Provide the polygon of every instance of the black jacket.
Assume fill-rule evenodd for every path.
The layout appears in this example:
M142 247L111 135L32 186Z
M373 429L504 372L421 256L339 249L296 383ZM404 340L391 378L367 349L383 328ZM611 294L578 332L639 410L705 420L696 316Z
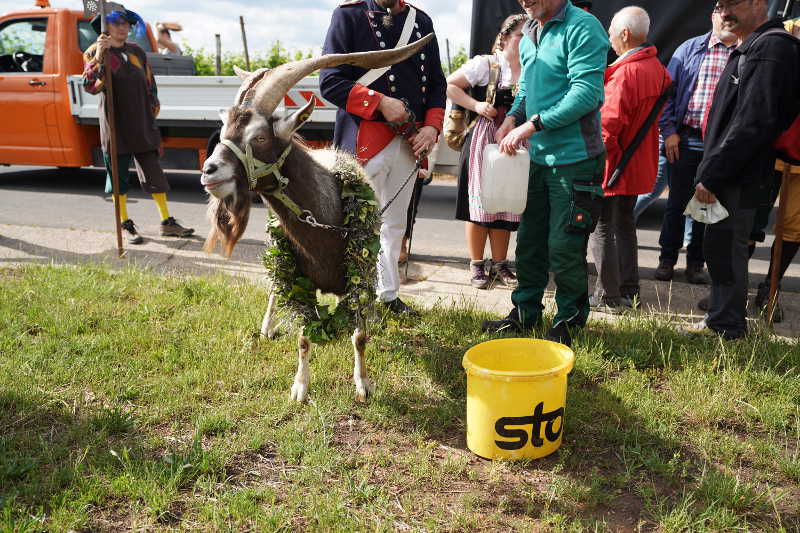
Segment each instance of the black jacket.
M446 80L442 71L438 43L435 37L421 52L412 57L390 67L389 71L370 85L371 93L355 82L368 70L346 64L320 70L319 83L322 96L338 107L334 135L334 145L341 149L363 156L370 153L359 144L359 129L363 120L385 121L381 114L374 112L382 95L406 99L417 120L442 131L446 100ZM394 16L393 24L387 28L382 21L386 11L380 9L375 0L355 0L343 3L334 10L323 48L323 54L360 52L393 49L399 40L409 9ZM413 42L434 31L432 19L418 8L415 27L409 42ZM371 140L372 151L377 140Z
M771 175L775 160L774 142L781 133L787 129L800 110L800 52L791 40L778 35L766 36L751 46L758 35L770 28L783 26L781 22L774 20L761 25L731 55L717 85L707 124L704 157L698 168L696 180L716 194L730 185L757 185ZM746 54L742 76L738 78L738 62L741 54Z

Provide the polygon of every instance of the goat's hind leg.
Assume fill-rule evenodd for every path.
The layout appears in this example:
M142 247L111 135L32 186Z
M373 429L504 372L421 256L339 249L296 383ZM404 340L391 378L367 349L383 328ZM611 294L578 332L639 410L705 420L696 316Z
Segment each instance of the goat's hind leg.
M365 402L370 395L374 392L374 386L368 378L364 361L367 339L365 332L360 328L357 327L351 339L354 347L354 361L353 378L356 390L356 399L360 402Z
M309 360L310 348L310 343L309 339L301 334L298 339L298 367L290 393L290 399L299 402L305 402L307 398L310 378Z
M267 310L263 318L261 328L261 336L266 337L270 339L274 338L277 326L273 324L275 302L276 296L274 291L270 291L268 306Z

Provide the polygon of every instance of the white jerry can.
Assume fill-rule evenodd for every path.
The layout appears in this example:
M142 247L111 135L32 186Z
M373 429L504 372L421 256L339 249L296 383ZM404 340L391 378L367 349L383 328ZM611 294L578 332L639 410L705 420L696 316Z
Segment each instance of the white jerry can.
M489 144L484 147L481 174L480 197L483 210L489 213L497 213L506 212L518 215L522 214L526 208L530 161L527 149L517 149L517 156L510 156L500 152L497 144Z

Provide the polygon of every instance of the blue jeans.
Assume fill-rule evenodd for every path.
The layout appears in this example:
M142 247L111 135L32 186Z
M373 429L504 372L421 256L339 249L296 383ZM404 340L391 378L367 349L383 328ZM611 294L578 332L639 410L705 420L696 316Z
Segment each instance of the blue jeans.
M639 216L653 203L659 198L668 185L669 177L669 167L667 159L663 152L663 147L659 154L658 169L656 180L652 192L639 195L636 202L633 213L634 221L638 220Z

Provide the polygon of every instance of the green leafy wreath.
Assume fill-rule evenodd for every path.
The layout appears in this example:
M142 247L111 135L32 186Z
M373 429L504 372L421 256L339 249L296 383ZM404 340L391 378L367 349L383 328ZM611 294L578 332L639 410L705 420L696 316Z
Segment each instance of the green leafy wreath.
M273 284L272 289L280 306L288 310L294 320L302 319L304 323L302 333L313 342L319 343L335 338L345 329L352 326L356 318L365 316L374 303L377 277L377 260L380 249L380 216L373 189L367 182L363 171L353 156L338 154L331 172L337 180L340 187L345 226L349 229L345 254L345 263L347 280L345 292L334 305L322 305L318 300L316 287L298 269L290 243L275 214L270 214L267 225L268 245L263 257L263 263Z

